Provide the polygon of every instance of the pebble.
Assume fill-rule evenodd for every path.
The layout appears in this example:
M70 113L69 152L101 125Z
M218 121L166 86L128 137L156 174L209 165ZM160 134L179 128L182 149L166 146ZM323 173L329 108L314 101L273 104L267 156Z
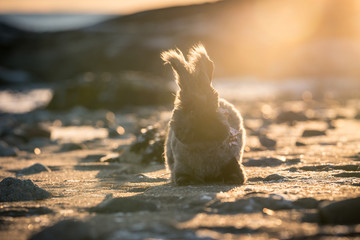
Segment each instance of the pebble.
M111 153L113 154L109 154L100 158L100 162L119 162L120 160L120 154L116 153Z
M297 121L304 121L308 120L307 116L302 112L287 111L283 111L279 113L276 119L278 123L282 123L286 122L291 123Z
M355 115L355 119L360 120L360 111L357 111L359 112Z
M51 172L51 170L47 167L42 164L38 163L36 163L29 167L25 168L21 170L16 171L16 174L19 175L29 175L38 173L43 172Z
M14 130L14 134L19 137L23 138L25 141L29 141L34 138L45 138L49 139L51 135L50 130L46 129L38 124L26 124L28 125L23 125L15 129Z
M324 224L360 224L360 197L356 198L348 199L324 205L319 208L320 221Z
M293 165L297 164L301 162L301 158L294 158L290 159L287 159L286 162L287 165Z
M349 171L360 171L360 165L354 165L351 164L347 165L333 165L332 168L335 169Z
M334 120L328 120L327 123L327 128L330 129L336 129L336 125Z
M17 151L16 148L11 147L6 143L2 141L0 141L0 157L4 157L15 156L17 155Z
M324 130L307 129L306 129L305 129L302 134L302 137L307 137L322 136L326 135L326 131Z
M124 197L122 198L110 198L106 199L97 206L90 209L91 212L104 213L126 212L150 211L156 211L157 209L157 205L152 202L145 201L131 197Z
M360 172L345 172L343 173L335 174L332 176L336 177L349 178L347 177L351 178L353 177L356 178L360 178Z
M49 240L47 239L56 240L61 240L65 239L70 240L88 240L97 239L96 234L95 236L94 230L88 223L77 220L72 219L68 219L59 222L52 226L46 228L30 237L30 240Z
M278 166L283 164L286 162L285 159L281 158L269 157L264 157L257 159L253 159L251 158L244 162L243 165L249 167L255 167L272 166Z
M294 204L295 205L302 208L309 209L314 209L318 207L319 203L319 201L313 198L300 198L293 202Z
M306 144L302 142L298 141L296 141L295 145L298 146L306 146Z
M96 162L100 161L101 158L107 156L103 154L90 154L85 157L81 159L83 160L81 161L86 162Z
M270 175L266 177L265 177L263 181L265 182L272 181L278 181L284 179L285 179L285 177L278 174L272 174Z
M74 143L66 143L62 145L59 151L60 152L64 152L78 150L86 149L86 146L84 144Z
M270 138L265 135L261 135L257 138L259 138L259 141L261 145L268 148L272 148L276 146L277 142L277 141Z
M35 216L49 214L54 212L50 209L45 207L2 207L4 208L0 208L0 216L3 217L22 217Z
M204 195L199 199L203 200L208 201L212 200L212 197L207 195Z
M265 208L273 210L293 209L294 207L291 201L285 199L277 195L269 195L265 197L259 196L250 197L245 199L239 199L234 202L217 202L209 206L216 212L222 214L233 214L244 213L261 212Z
M248 181L251 182L259 182L264 180L264 178L260 177L252 177L254 178L249 178Z
M154 140L155 137L159 134L159 130L158 126L150 125L145 128L141 129L141 131L139 135L137 135L136 139L132 144L130 148L131 151L136 152L143 151L148 146L150 141Z
M147 127L142 129L140 134L136 138L136 140L130 145L129 152L137 154L140 159L141 163L149 163L154 162L163 163L164 161L163 155L164 149L165 134L162 128L158 125L150 125Z
M42 189L35 184L30 180L22 180L10 177L3 179L0 183L0 202L26 201L39 200L48 198L52 195L50 193Z
M306 166L300 167L301 170L306 171L329 171L331 169L331 165L316 165L312 166Z

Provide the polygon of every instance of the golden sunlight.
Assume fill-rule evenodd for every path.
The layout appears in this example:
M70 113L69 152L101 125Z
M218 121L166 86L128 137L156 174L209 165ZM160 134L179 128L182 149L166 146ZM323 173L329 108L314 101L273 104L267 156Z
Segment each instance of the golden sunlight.
M325 0L313 1L305 1L293 0L287 1L271 0L265 1L256 0L252 1L238 1L238 6L234 8L237 13L224 15L222 21L216 21L224 27L217 27L220 31L214 32L209 41L223 43L214 48L215 56L222 63L220 71L235 73L241 68L244 75L251 75L255 72L257 76L277 78L309 76L316 77L338 77L353 78L359 76L360 61L356 60L360 58L360 4L357 0L334 1ZM225 45L232 48L232 52L224 52L223 47Z
M360 0L78 0L0 0L0 239L203 239L285 239L352 238L360 235Z
M152 9L173 6L186 5L207 2L212 2L216 0L151 0L153 1L145 0L138 0L134 1L122 0L106 0L102 1L92 0L81 0L77 1L67 0L58 1L46 0L29 0L25 1L21 0L2 0L0 3L0 12L5 13L7 12L12 13L74 13L96 13L119 14L127 14Z

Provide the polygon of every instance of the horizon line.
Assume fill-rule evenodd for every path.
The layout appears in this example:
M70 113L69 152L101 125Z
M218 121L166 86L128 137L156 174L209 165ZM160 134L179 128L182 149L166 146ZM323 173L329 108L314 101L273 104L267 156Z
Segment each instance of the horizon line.
M15 14L22 15L29 14L79 14L89 14L96 15L94 14L109 15L128 15L159 9L164 9L174 7L189 6L194 5L198 5L220 1L218 0L194 0L176 1L172 0L174 1L156 2L156 1L151 4L144 5L136 4L129 6L125 7L120 4L110 8L110 6L101 8L94 9L95 5L88 7L78 5L78 6L70 8L71 7L63 8L65 7L55 9L50 7L46 8L42 7L34 8L12 8L8 6L1 6L6 4L0 4L0 14L2 15L9 14L7 15Z

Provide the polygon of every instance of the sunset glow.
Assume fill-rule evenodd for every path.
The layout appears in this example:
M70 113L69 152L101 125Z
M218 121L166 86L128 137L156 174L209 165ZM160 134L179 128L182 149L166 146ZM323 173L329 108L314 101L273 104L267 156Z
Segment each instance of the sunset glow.
M216 240L249 238L274 239L352 239L360 235L360 0L79 0L0 0L0 240L69 239L212 239Z
M87 1L83 0L76 1L68 0L59 1L43 0L30 0L26 1L20 0L2 0L0 3L0 13L72 13L98 13L121 14L126 14L145 10L159 8L200 3L209 2L213 2L216 0L152 0L154 1L146 0L127 1L125 0L109 0L101 1L91 0Z

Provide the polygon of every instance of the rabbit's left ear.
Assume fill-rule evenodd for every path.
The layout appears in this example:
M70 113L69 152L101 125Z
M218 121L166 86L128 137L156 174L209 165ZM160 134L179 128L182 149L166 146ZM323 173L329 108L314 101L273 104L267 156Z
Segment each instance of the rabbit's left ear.
M211 82L213 77L214 68L214 64L212 60L209 57L206 51L206 50L202 44L198 44L193 47L190 51L188 56L188 60L189 64L192 68L193 72L198 75L201 79L205 79Z
M186 86L189 78L189 75L188 64L184 57L182 53L179 49L175 49L177 50L172 50L166 51L161 53L161 58L166 64L170 64L174 72L176 77L176 81L180 88L182 88Z
M182 53L179 49L175 49L177 50L171 50L162 52L161 54L161 58L165 63L170 64L173 69L177 74L181 75L181 73L186 72L187 72L186 65L186 61Z

